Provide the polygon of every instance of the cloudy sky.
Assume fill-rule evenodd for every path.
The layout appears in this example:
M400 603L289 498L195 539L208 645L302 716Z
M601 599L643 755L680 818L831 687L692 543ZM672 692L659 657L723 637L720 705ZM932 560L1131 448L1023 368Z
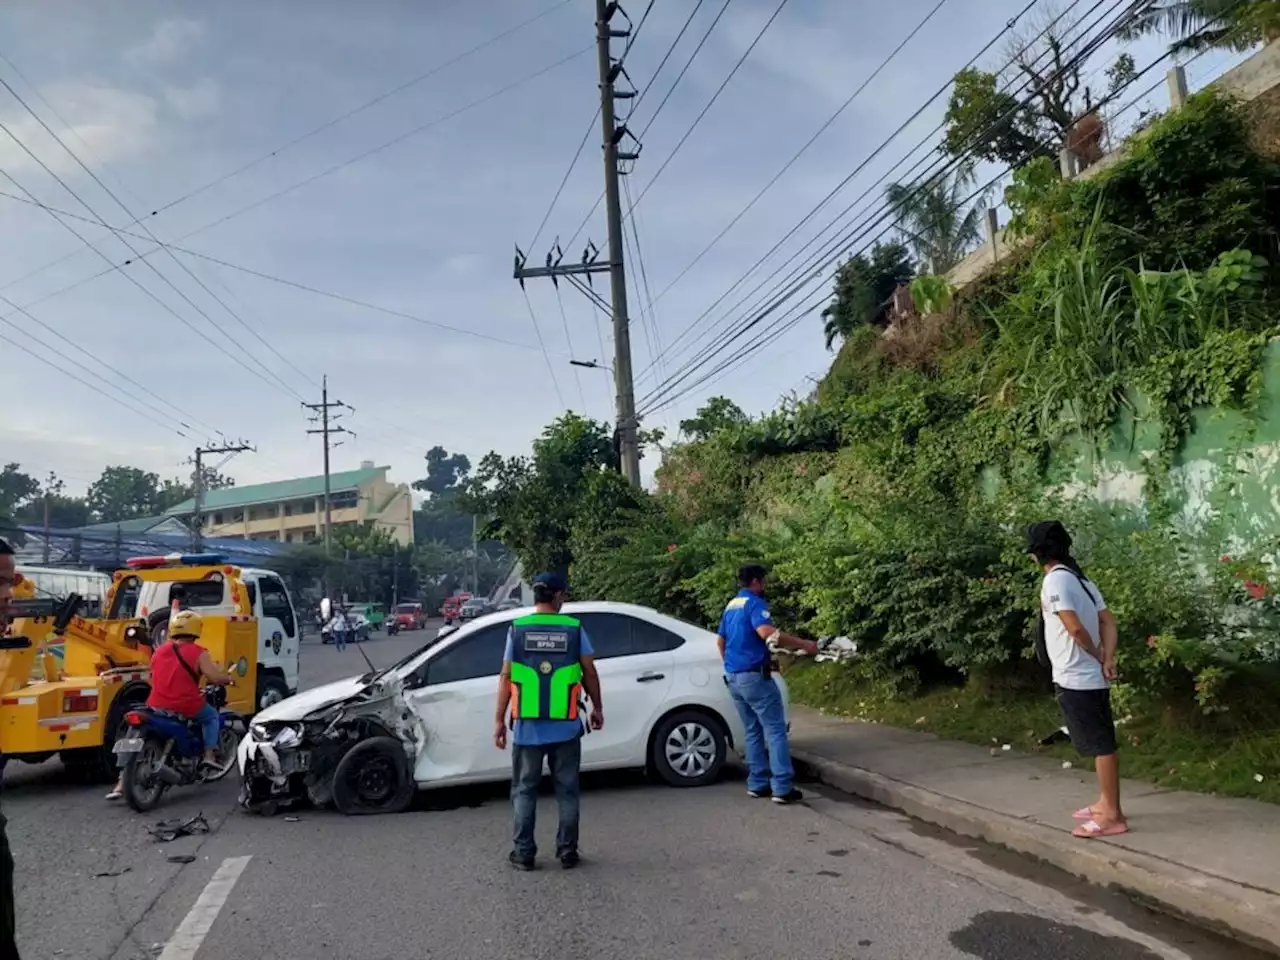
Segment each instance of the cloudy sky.
M79 492L107 465L127 462L173 477L196 444L225 434L258 445L227 466L241 484L320 472L321 453L300 401L318 401L321 377L354 412L343 423L357 433L334 452L336 470L374 459L405 482L421 475L421 455L435 443L477 459L490 449L516 454L565 407L608 420L613 400L607 373L570 367L569 358L608 360L610 328L580 292L534 279L527 292L547 356L511 269L514 243L540 261L557 234L568 241L602 191L596 130L534 246L529 246L596 108L593 0L308 0L108 3L14 0L0 11L0 75L101 181L95 181L9 91L0 92L0 191L76 215L78 220L0 195L0 376L5 387L0 457L42 477L52 468ZM768 250L1019 11L1026 0L949 0L911 43L692 269L685 270L933 7L936 1L790 0L668 166L662 165L778 5L775 0L733 0L647 133L631 182L644 274L658 305L648 314L641 281L630 296L638 396L680 370L723 322L732 328L760 293L731 309L833 217L903 157L938 121L946 102L940 98L746 283L724 296ZM725 394L756 414L822 373L829 360L815 313L776 342L645 418L669 432L711 394ZM697 0L657 0L626 62L643 90ZM644 129L723 4L707 0L633 117L632 128ZM604 247L604 213L596 210L568 256L577 256L588 237ZM545 16L418 82L409 82L545 11ZM1190 69L1195 85L1222 65L1206 57ZM1141 67L1163 48L1154 41L1134 49ZM99 224L125 227L142 216L131 237L118 237ZM159 249L150 236L217 261ZM627 8L637 20L646 0L631 0Z

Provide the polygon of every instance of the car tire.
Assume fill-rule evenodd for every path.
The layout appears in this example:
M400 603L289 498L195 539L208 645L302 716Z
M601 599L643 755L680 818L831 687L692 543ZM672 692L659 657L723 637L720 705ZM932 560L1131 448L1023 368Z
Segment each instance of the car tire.
M287 685L283 679L274 675L264 675L259 673L257 677L255 699L256 711L261 711L272 705L285 699L290 695Z
M412 802L415 786L403 746L398 740L388 736L378 736L361 741L349 750L338 764L334 774L333 789L334 804L338 811L349 816L404 812Z
M709 714L694 710L676 711L663 718L655 729L651 744L650 757L651 768L662 781L673 787L698 787L710 784L717 780L727 757L728 739L722 723Z

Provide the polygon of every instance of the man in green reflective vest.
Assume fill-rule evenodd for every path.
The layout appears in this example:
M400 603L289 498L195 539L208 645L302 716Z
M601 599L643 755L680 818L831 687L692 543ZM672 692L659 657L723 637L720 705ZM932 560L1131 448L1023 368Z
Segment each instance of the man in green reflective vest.
M514 847L508 859L517 870L534 870L536 853L535 830L537 795L545 758L553 779L559 811L556 856L566 870L579 864L579 775L583 729L580 701L583 690L592 702L589 721L592 730L603 727L602 699L590 641L579 620L559 613L568 596L567 584L558 574L542 574L533 579L534 613L516 619L510 628L499 685L494 740L499 749L506 749L510 729L513 752L512 797L514 816Z

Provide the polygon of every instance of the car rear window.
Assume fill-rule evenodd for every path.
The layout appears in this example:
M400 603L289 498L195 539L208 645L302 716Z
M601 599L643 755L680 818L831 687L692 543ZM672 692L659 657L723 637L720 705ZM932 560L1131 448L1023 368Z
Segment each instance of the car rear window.
M397 613L415 613L420 609L420 605L416 604L400 604L395 609Z

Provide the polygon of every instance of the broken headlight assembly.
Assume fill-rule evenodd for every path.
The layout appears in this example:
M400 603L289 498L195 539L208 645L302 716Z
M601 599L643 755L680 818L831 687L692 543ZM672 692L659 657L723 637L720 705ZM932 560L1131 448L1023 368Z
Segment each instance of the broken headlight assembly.
M302 739L302 732L299 727L291 725L282 725L278 727L271 727L261 724L254 724L249 728L254 740L261 743L269 743L274 747L284 749L300 746Z

